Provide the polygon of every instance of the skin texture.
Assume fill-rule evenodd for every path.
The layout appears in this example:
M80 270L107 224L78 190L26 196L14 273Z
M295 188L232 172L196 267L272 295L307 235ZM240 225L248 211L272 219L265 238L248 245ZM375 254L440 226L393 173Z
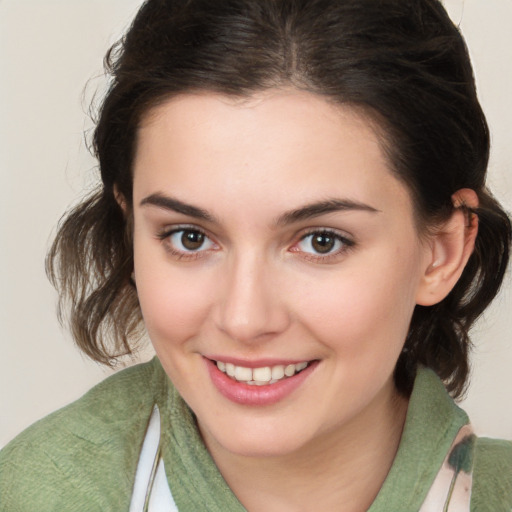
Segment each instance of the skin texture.
M154 109L140 125L134 169L134 249L136 285L147 330L164 368L197 417L205 443L230 487L249 510L332 510L343 501L345 510L367 510L382 484L397 450L408 402L396 392L392 376L415 304L432 304L442 299L455 283L471 251L476 225L465 228L465 215L457 213L434 236L420 237L416 228L410 196L406 187L391 174L374 126L366 118L347 106L336 106L312 94L290 90L273 90L242 100L209 93L179 96ZM206 359L232 359L258 366L258 361L319 361L299 387L272 405L255 406L239 404L225 398L211 382ZM349 208L310 215L289 214L310 205L335 200L348 202ZM322 235L326 230L336 243L325 253L317 253L310 232ZM199 232L205 236L194 251L182 246L183 227L197 241ZM457 200L471 200L471 191L462 191Z

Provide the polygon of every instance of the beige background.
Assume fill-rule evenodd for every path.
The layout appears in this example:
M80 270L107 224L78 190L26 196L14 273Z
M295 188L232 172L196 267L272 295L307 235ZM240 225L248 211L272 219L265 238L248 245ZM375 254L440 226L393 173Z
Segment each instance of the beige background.
M94 183L94 163L84 145L83 131L92 126L85 113L94 92L102 87L102 58L107 48L128 24L140 4L140 0L0 0L0 414L0 447L35 420L78 397L94 384L108 375L107 371L84 359L74 347L68 335L60 329L55 317L55 295L44 275L44 256L57 221L68 205L76 199L84 188ZM512 151L510 121L512 109L512 38L510 27L512 0L445 0L454 21L460 24L472 53L482 102L491 126L493 141L490 182L496 193L508 209L512 210ZM478 431L494 436L512 438L512 411L510 393L512 386L512 314L511 279L509 274L506 286L495 305L474 330L476 346L472 386L464 404Z

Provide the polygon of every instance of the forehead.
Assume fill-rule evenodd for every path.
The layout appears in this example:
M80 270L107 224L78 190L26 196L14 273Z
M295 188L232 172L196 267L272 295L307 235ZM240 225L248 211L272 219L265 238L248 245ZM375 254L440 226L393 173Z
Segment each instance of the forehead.
M224 199L232 206L256 197L263 202L278 201L285 208L288 202L309 202L335 195L358 201L371 199L380 204L384 198L408 195L403 186L393 175L382 147L382 138L375 123L361 112L349 106L334 104L314 94L292 90L272 90L242 99L211 93L180 95L154 108L143 120L139 129L134 171L134 199L157 192L171 191L184 200L216 198L216 208Z

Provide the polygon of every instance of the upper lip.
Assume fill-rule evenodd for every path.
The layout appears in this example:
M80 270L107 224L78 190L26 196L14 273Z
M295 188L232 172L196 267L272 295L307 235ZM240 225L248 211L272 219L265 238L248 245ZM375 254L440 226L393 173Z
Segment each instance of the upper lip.
M268 358L250 359L245 359L228 356L214 355L205 355L204 357L215 362L220 361L233 364L241 367L252 368L271 367L281 365L285 365L296 364L304 362L310 362L314 360L309 358L301 359Z

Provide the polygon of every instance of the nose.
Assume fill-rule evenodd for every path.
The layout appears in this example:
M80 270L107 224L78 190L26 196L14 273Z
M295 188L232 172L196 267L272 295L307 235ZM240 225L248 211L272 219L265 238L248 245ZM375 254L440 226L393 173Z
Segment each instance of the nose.
M217 307L217 327L234 340L247 343L262 341L285 331L289 324L290 317L284 302L280 301L283 295L276 278L276 271L257 254L253 254L238 258L229 264L225 263L230 267L223 275L222 291Z

